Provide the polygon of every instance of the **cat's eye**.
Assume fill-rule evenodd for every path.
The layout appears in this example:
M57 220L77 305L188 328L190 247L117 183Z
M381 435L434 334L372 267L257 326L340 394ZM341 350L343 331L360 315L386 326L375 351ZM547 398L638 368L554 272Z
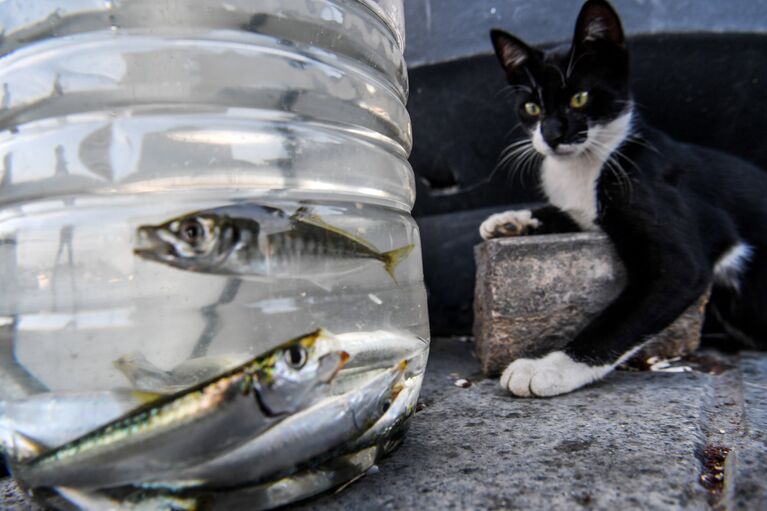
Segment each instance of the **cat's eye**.
M531 116L536 117L540 115L541 113L541 108L536 103L532 102L528 102L524 104L524 109L527 114Z
M577 93L572 96L570 102L570 106L577 109L582 108L587 104L589 99L589 95L587 91L583 91Z

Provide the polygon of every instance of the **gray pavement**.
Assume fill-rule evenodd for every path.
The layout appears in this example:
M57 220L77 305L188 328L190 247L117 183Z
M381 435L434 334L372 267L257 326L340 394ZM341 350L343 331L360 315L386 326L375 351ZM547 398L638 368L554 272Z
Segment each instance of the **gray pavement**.
M425 406L414 418L404 445L369 474L338 493L329 493L294 507L299 510L460 509L767 509L767 354L745 353L731 357L708 352L697 358L694 371L674 373L616 371L604 381L571 394L550 399L513 399L500 389L496 379L484 379L472 354L473 344L454 340L434 340L421 400ZM32 509L6 494L0 509ZM453 383L461 377L472 381L470 388L459 388ZM725 460L714 460L710 453L730 451Z

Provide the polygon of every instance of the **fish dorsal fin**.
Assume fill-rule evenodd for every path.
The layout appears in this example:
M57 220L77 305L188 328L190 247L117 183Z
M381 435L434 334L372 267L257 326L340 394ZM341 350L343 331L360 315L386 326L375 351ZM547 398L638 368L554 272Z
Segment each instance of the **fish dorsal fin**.
M291 217L293 221L316 227L321 228L347 238L364 247L376 255L380 253L376 247L366 240L350 232L327 223L318 215L309 208L305 207L301 207L295 211Z
M12 461L18 463L22 463L39 456L50 449L50 447L39 441L21 432L8 430L2 432L3 441L2 450L7 457Z
M146 405L147 404L155 401L161 398L168 396L167 393L158 392L154 391L136 390L132 390L129 395L142 405Z

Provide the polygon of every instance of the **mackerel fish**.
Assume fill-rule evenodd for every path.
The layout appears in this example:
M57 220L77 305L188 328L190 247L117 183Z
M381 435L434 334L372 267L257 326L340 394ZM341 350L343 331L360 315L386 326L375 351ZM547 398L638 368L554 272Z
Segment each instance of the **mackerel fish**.
M46 392L32 395L23 399L7 401L0 401L0 452L13 452L13 444L19 433L45 445L62 445L126 414L149 401L160 397L154 392L145 392L126 389L118 389L109 391L71 392Z
M422 378L416 377L410 377L401 382L396 397L382 416L363 434L344 446L344 451L354 451L376 445L381 449L381 454L387 454L393 450L392 441L396 444L397 440L393 437L402 437L408 422L414 413L422 383Z
M408 371L421 372L426 358L428 343L419 337L403 332L394 332L386 330L338 333L332 337L338 341L337 349L342 349L351 356L342 370L333 380L334 394L344 393L358 386L375 374L390 367L397 360L408 359ZM134 389L149 392L163 392L179 390L201 379L222 373L248 358L247 354L235 353L222 356L193 358L183 362L170 370L164 370L155 366L140 353L133 353L122 356L113 362L116 368L130 381Z
M281 209L252 203L243 203L195 212L175 218L158 225L146 225L138 227L135 254L143 258L185 270L226 275L254 275L272 277L312 276L325 265L328 259L352 260L357 259L371 259L380 261L391 278L396 281L394 272L398 264L410 254L415 245L411 244L389 251L380 251L369 242L352 233L331 225L307 208L299 208L291 216Z
M59 495L71 504L84 511L199 511L213 509L232 511L258 511L280 507L296 500L310 497L345 483L363 474L374 465L379 456L378 448L374 446L359 451L342 454L320 464L305 468L277 480L240 488L220 490L198 490L171 492L165 489L150 489L134 488L103 491L89 492L72 488L58 488Z
M172 395L161 397L91 432L63 445L46 451L29 439L18 438L11 459L11 466L15 477L28 487L68 487L84 489L123 485L176 472L180 467L202 462L218 454L235 448L288 415L309 406L328 392L330 382L348 359L347 353L326 347L338 345L319 329L312 333L289 341L219 376Z
M236 448L208 462L176 473L177 481L151 481L148 486L157 488L180 489L192 487L223 487L236 486L259 482L265 478L288 472L301 463L337 449L369 429L385 414L397 396L407 363L404 360L368 381L364 386L342 395L327 398L281 422L279 427L274 427Z

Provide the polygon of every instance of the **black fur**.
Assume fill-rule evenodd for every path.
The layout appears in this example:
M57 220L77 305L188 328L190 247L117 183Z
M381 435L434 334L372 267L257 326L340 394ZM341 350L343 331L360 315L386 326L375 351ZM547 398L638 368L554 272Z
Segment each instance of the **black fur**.
M646 337L662 330L713 285L710 306L736 340L758 347L767 347L767 173L740 159L717 151L678 142L643 123L635 111L633 129L613 155L622 169L622 174L603 167L597 182L598 215L596 223L611 239L628 272L628 284L624 291L567 346L565 352L576 360L595 366L612 364L641 344ZM604 0L587 0L578 19L573 43L569 51L544 54L502 31L490 33L498 56L516 95L520 119L529 134L540 119L543 138L553 150L559 145L584 142L586 127L610 122L633 108L628 87L628 56L620 21L612 7ZM714 278L714 268L720 258L739 243L746 243L753 250L739 278L737 288ZM543 225L533 233L577 230L577 223L568 214L551 205L533 212ZM572 94L588 90L590 100L585 107L576 109L569 104ZM533 101L543 109L539 116L530 116L523 105Z

